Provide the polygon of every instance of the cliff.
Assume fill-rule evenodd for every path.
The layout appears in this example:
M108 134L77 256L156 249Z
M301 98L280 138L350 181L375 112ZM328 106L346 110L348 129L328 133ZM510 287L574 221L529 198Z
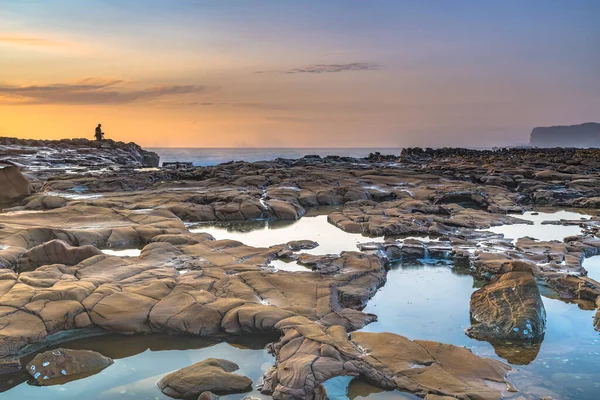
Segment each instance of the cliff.
M537 127L532 130L530 137L530 145L540 147L600 147L600 123L595 123L591 122L577 125L565 126Z

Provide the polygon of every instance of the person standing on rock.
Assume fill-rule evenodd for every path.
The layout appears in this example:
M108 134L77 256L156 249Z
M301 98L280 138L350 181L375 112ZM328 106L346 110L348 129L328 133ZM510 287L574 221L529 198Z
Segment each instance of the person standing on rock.
M101 142L104 138L104 133L103 133L101 128L101 124L98 124L98 125L95 130L95 138L99 148L101 146Z

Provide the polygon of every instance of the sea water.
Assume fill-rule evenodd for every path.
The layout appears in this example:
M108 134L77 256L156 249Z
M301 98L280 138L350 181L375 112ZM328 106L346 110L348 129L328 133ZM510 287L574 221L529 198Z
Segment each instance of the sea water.
M307 155L317 155L324 157L329 155L336 156L344 156L358 158L366 157L373 152L378 152L385 154L399 155L402 148L149 148L148 150L156 152L160 156L161 162L191 162L196 166L209 166L232 161L245 161L249 162L264 161L270 161L278 158L295 159L301 158Z

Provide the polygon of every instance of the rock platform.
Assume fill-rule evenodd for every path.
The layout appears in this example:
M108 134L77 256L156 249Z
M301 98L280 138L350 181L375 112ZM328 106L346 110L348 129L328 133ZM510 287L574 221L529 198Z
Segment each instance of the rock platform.
M77 174L41 164L20 170L31 185L30 191L11 198L0 219L0 369L5 372L21 369L20 358L58 336L93 328L120 334L166 333L199 336L265 334L280 335L268 348L276 358L275 365L266 373L261 390L276 399L319 399L325 395L322 383L335 376L360 376L380 388L408 391L427 398L500 399L511 367L499 361L478 357L468 350L443 343L415 340L389 333L355 332L378 317L360 310L386 281L389 262L434 257L464 264L485 283L471 298L472 325L467 334L494 344L499 340L533 342L543 336L546 318L537 283L543 282L559 297L594 309L600 301L600 283L588 278L582 260L600 252L600 218L560 223L580 225L583 234L551 242L522 238L514 243L484 229L504 224L529 223L518 215L535 207L585 208L593 213L600 195L600 149L504 149L484 151L461 149L405 149L398 157L375 155L367 159L334 157L223 164L214 167L140 170L108 169L98 172L86 167ZM190 230L190 224L256 220L298 220L309 208L331 206L327 221L343 231L370 236L385 236L387 240L336 254L319 256L302 253L318 245L313 238L257 248L232 240L215 240L211 235ZM313 269L294 272L275 270L269 263L277 260L296 261ZM141 249L138 257L120 257L102 253L102 249ZM219 387L194 387L194 397L208 390L219 392ZM2 156L18 166L24 153ZM232 370L223 359L220 373L229 374ZM177 396L190 395L182 389L172 389ZM410 236L434 238L431 242ZM507 349L496 347L499 356Z

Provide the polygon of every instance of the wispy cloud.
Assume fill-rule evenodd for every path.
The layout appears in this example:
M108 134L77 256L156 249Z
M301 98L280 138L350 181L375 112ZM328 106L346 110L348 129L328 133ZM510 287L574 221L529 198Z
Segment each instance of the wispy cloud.
M64 43L60 41L49 39L37 37L27 36L21 36L8 34L4 34L0 33L0 45L3 44L25 46L48 47L58 47L63 45Z
M191 102L184 104L189 106L210 107L224 107L239 108L261 110L286 110L290 108L290 107L283 104L272 103L250 102Z
M8 85L0 85L0 103L17 104L68 104L72 105L95 104L119 104L158 99L163 97L207 92L213 89L207 86L189 85L174 85L149 87L138 89L128 89L122 85L122 80L110 80L99 78L90 78L74 83L61 83L45 85L16 86Z
M379 64L370 62L356 62L358 63L334 64L321 64L309 65L291 69L283 70L255 71L260 74L267 73L291 74L306 73L312 74L331 73L335 73L347 71L370 71L380 69Z

